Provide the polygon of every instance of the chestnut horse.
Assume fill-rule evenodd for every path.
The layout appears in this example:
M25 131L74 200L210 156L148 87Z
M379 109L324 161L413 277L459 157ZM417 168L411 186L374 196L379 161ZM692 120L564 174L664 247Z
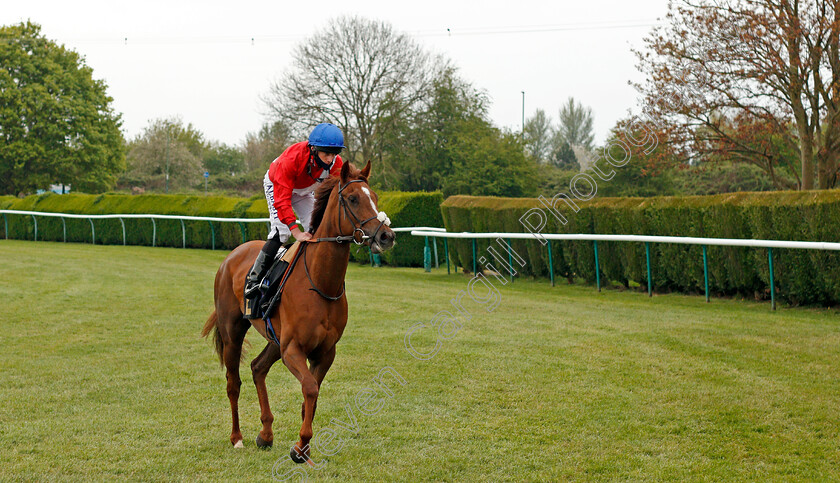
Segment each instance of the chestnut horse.
M345 162L339 176L328 178L315 191L316 200L311 222L312 240L299 246L302 253L289 276L280 305L269 315L280 346L267 337L265 320L244 318L244 285L246 277L264 242L252 241L235 248L222 263L215 277L215 310L208 319L201 334L206 337L212 330L216 350L222 363L226 367L227 391L231 406L232 426L230 441L237 448L244 447L238 414L238 400L241 384L239 368L245 334L252 325L269 343L250 365L260 404L262 429L256 438L257 446L268 449L274 441L272 426L274 418L270 409L265 380L272 365L280 358L300 383L304 399L301 413L303 422L299 433L300 439L290 453L293 460L298 463L309 462L309 442L313 435L312 425L320 386L334 360L336 344L342 336L348 318L348 307L344 289L344 280L349 260L350 242L367 244L375 254L394 246L395 236L384 213L379 213L377 207L378 196L370 189L367 181L370 169L370 162L361 171Z

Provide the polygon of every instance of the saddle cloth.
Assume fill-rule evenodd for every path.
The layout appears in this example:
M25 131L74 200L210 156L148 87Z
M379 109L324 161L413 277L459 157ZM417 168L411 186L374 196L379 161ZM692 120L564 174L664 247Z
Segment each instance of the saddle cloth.
M251 310L250 313L246 313L246 317L251 319L262 318L271 313L280 302L283 287L287 272L300 246L300 242L298 241L288 247L283 247L260 284L259 293L253 300L252 305L256 310Z

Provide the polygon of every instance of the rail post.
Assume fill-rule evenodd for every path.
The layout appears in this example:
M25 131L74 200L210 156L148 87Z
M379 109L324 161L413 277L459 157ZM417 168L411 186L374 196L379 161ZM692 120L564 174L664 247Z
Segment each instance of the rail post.
M424 247L423 256L424 272L431 272L431 253L430 249L428 236L425 236L425 243Z
M179 219L182 229L182 248L186 248L186 242L185 225L183 219Z
M710 301L709 292L708 269L707 262L707 249L706 245L702 245L703 258L704 272L705 294L705 298L707 303Z
M594 246L595 264L596 284L598 292L601 292L600 279L599 266L598 249L597 240L593 241Z
M547 244L548 249L548 253L549 269L551 286L553 287L555 284L554 279L553 262L551 245L551 241L549 240Z
M514 275L512 253L511 242L509 238L506 240L508 256L509 256L509 266L511 270L511 271L510 279L512 283L514 280Z
M242 243L244 244L246 240L246 230L243 222L238 222L239 225L241 230Z
M474 276L477 276L477 271L476 250L476 239L472 239L472 251L473 255L472 259L473 265L473 272Z
M122 218L118 218L120 222L122 227L123 243L124 247L126 244L126 233L125 224Z
M91 226L92 234L92 244L96 245L95 244L95 230L92 218L88 218L88 220Z
M448 245L447 240L448 239L444 238L444 245L445 255L447 267L447 273L449 276L450 272L450 264L448 250Z
M439 268L439 259L437 241L437 237L433 237L432 242L433 240L433 248L435 267L436 269Z
M650 258L650 254L649 243L645 242L646 259L647 271L647 276L648 294L650 298L652 295L652 286L651 275Z
M63 239L65 243L67 242L66 231L66 222L64 217L60 217L63 227Z
M31 215L32 218L34 223L34 241L37 241L38 228L37 225L37 220L35 216L36 215Z
M774 282L773 265L773 261L772 248L768 248L768 255L770 278L771 304L771 310L776 310L775 295Z
M152 216L151 220L153 225L153 232L152 243L152 247L155 247L156 245L156 223L154 218Z
M4 227L5 239L8 240L8 225L7 214L5 213L3 213L4 223Z
M211 249L215 251L215 230L212 221L208 220L211 230Z

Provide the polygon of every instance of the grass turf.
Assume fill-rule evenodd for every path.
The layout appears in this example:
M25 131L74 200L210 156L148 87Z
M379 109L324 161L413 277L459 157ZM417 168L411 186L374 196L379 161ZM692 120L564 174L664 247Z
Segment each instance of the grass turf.
M823 480L840 478L840 331L834 310L784 309L771 313L767 304L676 295L647 296L636 292L595 292L592 287L558 286L523 280L501 287L496 308L463 299L469 317L433 358L422 362L410 356L403 342L408 328L446 309L457 312L449 301L468 286L467 277L437 271L353 266L346 277L351 316L334 365L321 390L314 430L335 428L344 445L330 457L315 449L312 458L324 466L306 471L309 480L374 481L741 480ZM275 446L271 451L258 451L253 441L260 427L259 410L248 364L266 343L252 330L248 337L253 344L243 365L240 411L246 450L235 450L229 444L230 420L224 374L208 342L197 334L212 309L213 276L225 252L14 241L0 241L0 382L0 480L218 480L265 481L299 468L287 458L300 426L301 388L281 363L276 364L267 381L274 414ZM374 416L359 413L354 397L387 365L404 377L406 385L391 384L394 393ZM425 352L435 345L430 330L420 330L411 342ZM348 422L345 406L350 405L359 429L353 435L330 420Z

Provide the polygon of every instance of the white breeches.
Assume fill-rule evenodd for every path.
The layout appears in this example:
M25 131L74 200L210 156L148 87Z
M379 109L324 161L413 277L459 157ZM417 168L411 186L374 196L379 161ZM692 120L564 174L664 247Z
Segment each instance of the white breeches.
M294 189L292 193L291 202L292 207L302 226L303 231L308 231L310 227L310 223L315 201L314 194L317 183L312 183L314 184L306 188L298 189ZM280 242L285 243L291 235L291 231L284 223L279 220L277 211L274 205L274 187L266 172L264 179L264 187L269 213L271 220L271 228L268 238L279 237Z

